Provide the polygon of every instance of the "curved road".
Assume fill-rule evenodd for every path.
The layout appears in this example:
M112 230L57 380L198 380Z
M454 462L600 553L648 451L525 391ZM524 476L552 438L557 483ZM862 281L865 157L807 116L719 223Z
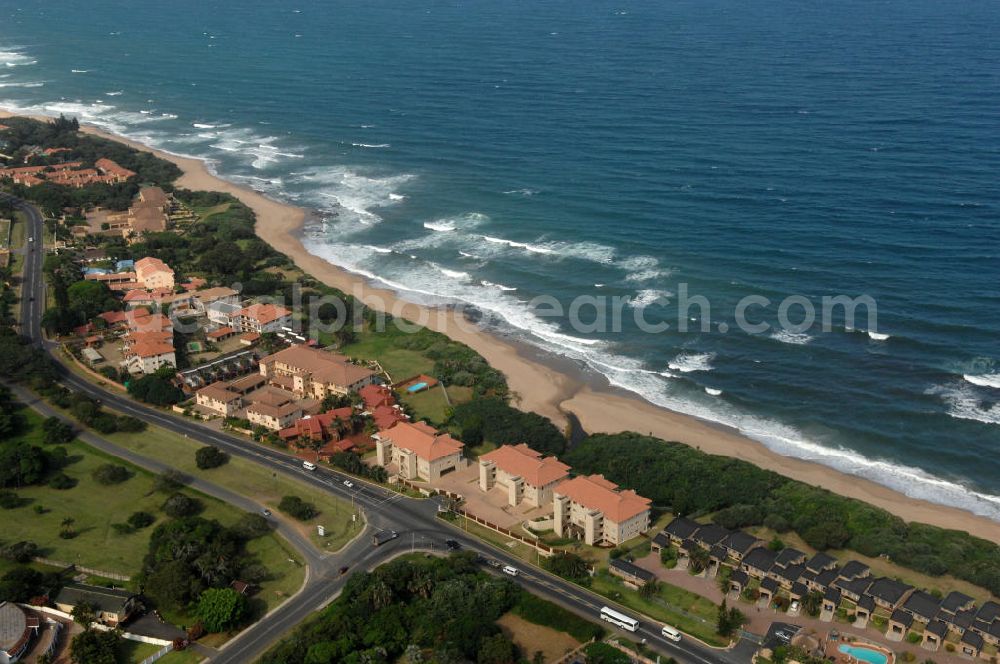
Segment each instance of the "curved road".
M351 478L355 487L349 488L342 483L350 476L323 467L311 473L303 470L300 461L287 454L145 406L119 394L106 391L72 373L60 363L57 344L44 340L39 323L44 309L41 242L43 229L42 217L34 207L18 200L16 204L30 219L28 255L22 289L22 331L36 346L47 349L62 369L62 382L69 388L100 400L110 408L207 444L215 445L232 455L247 458L275 472L286 473L360 506L371 528L397 531L399 538L375 548L366 534L332 556L310 555L310 580L301 592L229 642L212 661L221 664L250 662L261 655L267 647L335 597L347 579L336 570L345 565L351 570L370 569L393 556L411 549L443 549L445 540L454 538L464 549L522 570L513 580L530 591L593 621L609 600L533 566L458 529L437 517L437 501L408 499L392 491ZM644 620L636 634L621 633L633 639L643 639L650 648L663 655L694 664L743 664L750 661L755 645L743 640L731 650L712 649L688 637L677 643L662 638L659 624ZM635 615L634 611L619 607L626 614Z

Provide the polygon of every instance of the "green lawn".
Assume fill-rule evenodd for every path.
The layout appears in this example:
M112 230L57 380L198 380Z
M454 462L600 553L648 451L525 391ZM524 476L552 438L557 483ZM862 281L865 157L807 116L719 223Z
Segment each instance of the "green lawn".
M281 474L276 474L249 460L233 457L223 466L209 470L197 469L194 456L201 444L162 428L151 426L141 434L111 434L106 438L116 444L165 463L191 476L198 476L245 496L251 497L267 505L278 515L277 505L284 495L296 495L315 505L321 514L307 522L294 522L320 549L333 551L341 548L364 527L361 518L356 522L351 521L352 507L350 503L336 498L329 493L312 487ZM321 543L315 533L317 523L325 526L327 535ZM247 440L246 445L252 446L257 444Z
M184 651L174 651L169 653L157 661L157 664L197 664L204 659L193 650L186 650Z
M148 657L154 654L160 650L162 646L124 639L119 644L116 660L122 664L138 664Z
M13 226L11 230L11 249L18 249L22 248L26 241L26 232L28 224L26 215L22 212L16 210Z
M717 616L717 606L709 600L687 590L662 582L657 596L649 599L643 598L637 591L627 588L621 581L605 572L600 572L592 578L591 589L598 593L623 605L663 623L667 623L711 645L724 646L728 644L728 640L714 633Z
M401 400L413 409L416 419L426 418L433 424L438 426L443 425L450 415L450 408L444 391L444 387L440 385L414 394L404 394Z
M8 248L8 238L11 227L11 220L6 218L0 218L0 248Z
M24 506L2 512L6 532L16 532L18 540L29 540L39 544L43 557L134 577L140 571L151 533L165 517L159 512L166 495L153 492L154 476L146 471L74 440L66 446L71 463L62 471L79 482L69 490L57 490L44 485L25 487L17 492L27 502ZM247 550L272 573L255 596L257 610L262 613L276 606L300 588L305 573L300 557L289 544L274 533L248 542ZM242 511L223 502L186 488L185 493L196 496L205 506L202 516L230 526L243 516ZM114 463L128 467L133 475L120 485L103 486L91 477L93 469L105 463ZM110 524L122 522L135 511L146 511L159 517L153 525L129 534L118 534ZM33 411L22 409L28 425L25 433L13 439L40 445L41 433L39 427L42 417ZM64 518L74 518L73 528L79 533L70 540L59 537ZM43 508L40 515L36 510L36 506Z
M434 361L418 351L398 347L398 340L406 334L390 324L384 332L362 332L355 343L344 346L339 352L354 358L377 360L390 375L393 382L398 382L418 374L433 374Z
M124 520L133 512L146 511L163 518L159 509L166 496L153 492L153 476L145 471L74 440L67 446L70 464L62 471L79 482L69 490L57 490L44 485L24 487L17 492L27 503L17 508L3 511L6 533L17 533L17 538L37 542L45 557L127 575L137 574L147 549L148 537L155 525L128 535L117 534L110 525ZM91 476L92 470L105 463L124 465L132 471L132 477L121 484L109 486L100 485ZM204 516L231 523L239 518L239 511L205 496L198 496L206 505ZM27 433L14 439L40 444L39 424L42 417L26 408L23 412L31 427ZM72 540L59 537L62 521L67 518L74 519L73 528L79 533Z

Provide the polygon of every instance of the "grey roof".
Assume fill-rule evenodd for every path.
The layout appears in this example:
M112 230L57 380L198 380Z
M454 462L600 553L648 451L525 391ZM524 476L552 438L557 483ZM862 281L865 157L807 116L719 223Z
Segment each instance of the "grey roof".
M838 578L839 570L836 568L824 571L817 575L814 579L816 583L825 588L830 587L833 582Z
M901 609L896 609L891 615L890 621L902 624L905 628L909 628L913 623L913 617L907 612Z
M978 634L968 629L963 635L961 639L961 643L970 645L979 650L983 648L983 638Z
M668 536L663 532L661 532L656 534L653 538L653 542L658 545L662 547L666 547L670 545L670 541Z
M656 576L653 573L638 566L626 560L620 559L611 559L609 562L609 567L617 569L628 576L636 578L645 582L650 580Z
M873 598L866 595L861 597L857 604L858 607L867 610L870 614L875 608L875 603Z
M804 561L806 554L793 548L788 547L779 552L775 560L775 565L782 567Z
M975 618L975 611L971 609L967 610L959 611L954 614L950 614L945 612L939 612L938 618L963 630L971 626Z
M773 649L778 646L784 645L788 645L792 639L802 628L797 625L786 623L775 622L770 625L762 643L763 647Z
M760 587L763 589L771 591L772 593L777 592L779 586L778 585L777 581L770 577L769 577L762 580Z
M728 555L728 550L723 546L718 544L711 547L710 552L710 556L715 559L721 562L727 559Z
M833 585L839 588L849 595L856 596L863 596L871 584L871 580L866 578L859 578L848 580L838 579Z
M796 596L803 597L809 593L809 590L804 583L796 582L792 584L792 585L790 590L791 594Z
M741 586L745 586L749 580L749 575L741 570L737 569L731 573L730 578L731 582L740 584Z
M1000 617L1000 604L993 601L988 601L983 604L976 614L976 617L987 622L991 622Z
M818 573L825 570L830 567L836 565L837 562L835 558L823 552L817 552L806 564L806 568L811 571Z
M765 572L769 571L772 567L776 558L776 554L768 549L764 548L759 548L751 550L744 558L743 563L747 566L762 570Z
M937 620L932 620L924 630L943 639L947 633L948 629L947 625L943 621Z
M134 596L130 591L75 583L68 583L60 590L55 599L56 603L75 606L82 602L88 603L97 607L99 611L117 614L122 610L128 599Z
M941 605L942 609L950 613L955 613L959 610L969 605L974 599L965 594L957 591L951 591L944 599Z
M717 544L730 535L730 530L716 524L707 524L699 528L692 538L702 544L707 546L711 546Z
M924 618L926 620L933 618L937 613L940 606L940 600L926 592L921 590L917 590L907 599L902 608L915 616Z
M734 551L739 555L744 555L759 542L758 538L743 531L738 530L733 532L721 543L726 547Z
M995 620L988 626L987 632L992 636L1000 639L1000 620Z
M870 573L870 569L868 565L856 560L850 560L844 565L840 571L840 576L845 579L850 579L862 577Z
M682 540L689 539L702 525L686 517L677 517L667 525L663 532L670 536Z
M887 577L880 577L874 581L867 591L868 594L889 604L896 604L912 587L906 584Z
M783 569L777 566L770 571L774 574L789 582L797 582L804 569L804 567L801 563L797 565L791 565Z
M839 605L841 601L842 595L840 590L832 587L830 587L825 591L824 595L824 599L830 601L835 605Z
M972 629L982 634L987 633L990 625L990 623L976 619L972 625Z

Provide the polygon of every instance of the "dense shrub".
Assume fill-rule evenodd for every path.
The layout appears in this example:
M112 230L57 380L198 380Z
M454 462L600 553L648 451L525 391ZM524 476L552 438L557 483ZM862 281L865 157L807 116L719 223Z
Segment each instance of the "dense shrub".
M77 480L63 473L58 473L49 480L48 485L52 488L59 490L67 490L76 486Z
M199 469L210 469L218 467L226 463L230 456L215 446L206 446L197 450L195 454L196 464Z
M490 442L498 445L524 443L533 449L546 454L558 455L564 452L567 441L557 428L547 419L535 413L521 411L498 399L477 399L456 406L448 425L456 431L459 438L468 445L477 445L483 442Z
M186 517L196 515L202 511L203 505L200 500L186 495L180 492L176 492L167 498L161 508L165 514L171 517L176 518Z
M717 512L717 521L730 527L764 525L779 532L794 530L814 549L848 548L868 557L888 556L894 563L931 575L949 574L1000 594L1000 545L957 530L950 530L919 523L909 523L881 509L855 499L844 497L732 458L706 454L691 447L633 433L594 435L576 445L562 459L580 473L601 472L614 481L652 499L657 508L694 516Z
M128 469L122 465L112 464L102 464L91 473L94 480L103 485L112 485L121 483L129 479L131 475Z
M141 529L147 527L155 522L156 518L155 516L147 512L142 511L138 511L130 515L127 521L128 525L135 529Z
M314 505L303 500L299 496L287 495L282 498L278 506L280 510L301 521L306 521L311 519L318 515L318 512Z

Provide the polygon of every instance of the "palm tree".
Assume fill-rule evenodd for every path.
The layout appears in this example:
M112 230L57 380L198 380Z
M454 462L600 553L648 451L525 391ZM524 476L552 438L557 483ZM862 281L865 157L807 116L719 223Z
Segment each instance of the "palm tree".
M702 572L708 567L710 560L710 554L708 550L700 546L695 546L689 553L689 570L692 574L696 575Z

